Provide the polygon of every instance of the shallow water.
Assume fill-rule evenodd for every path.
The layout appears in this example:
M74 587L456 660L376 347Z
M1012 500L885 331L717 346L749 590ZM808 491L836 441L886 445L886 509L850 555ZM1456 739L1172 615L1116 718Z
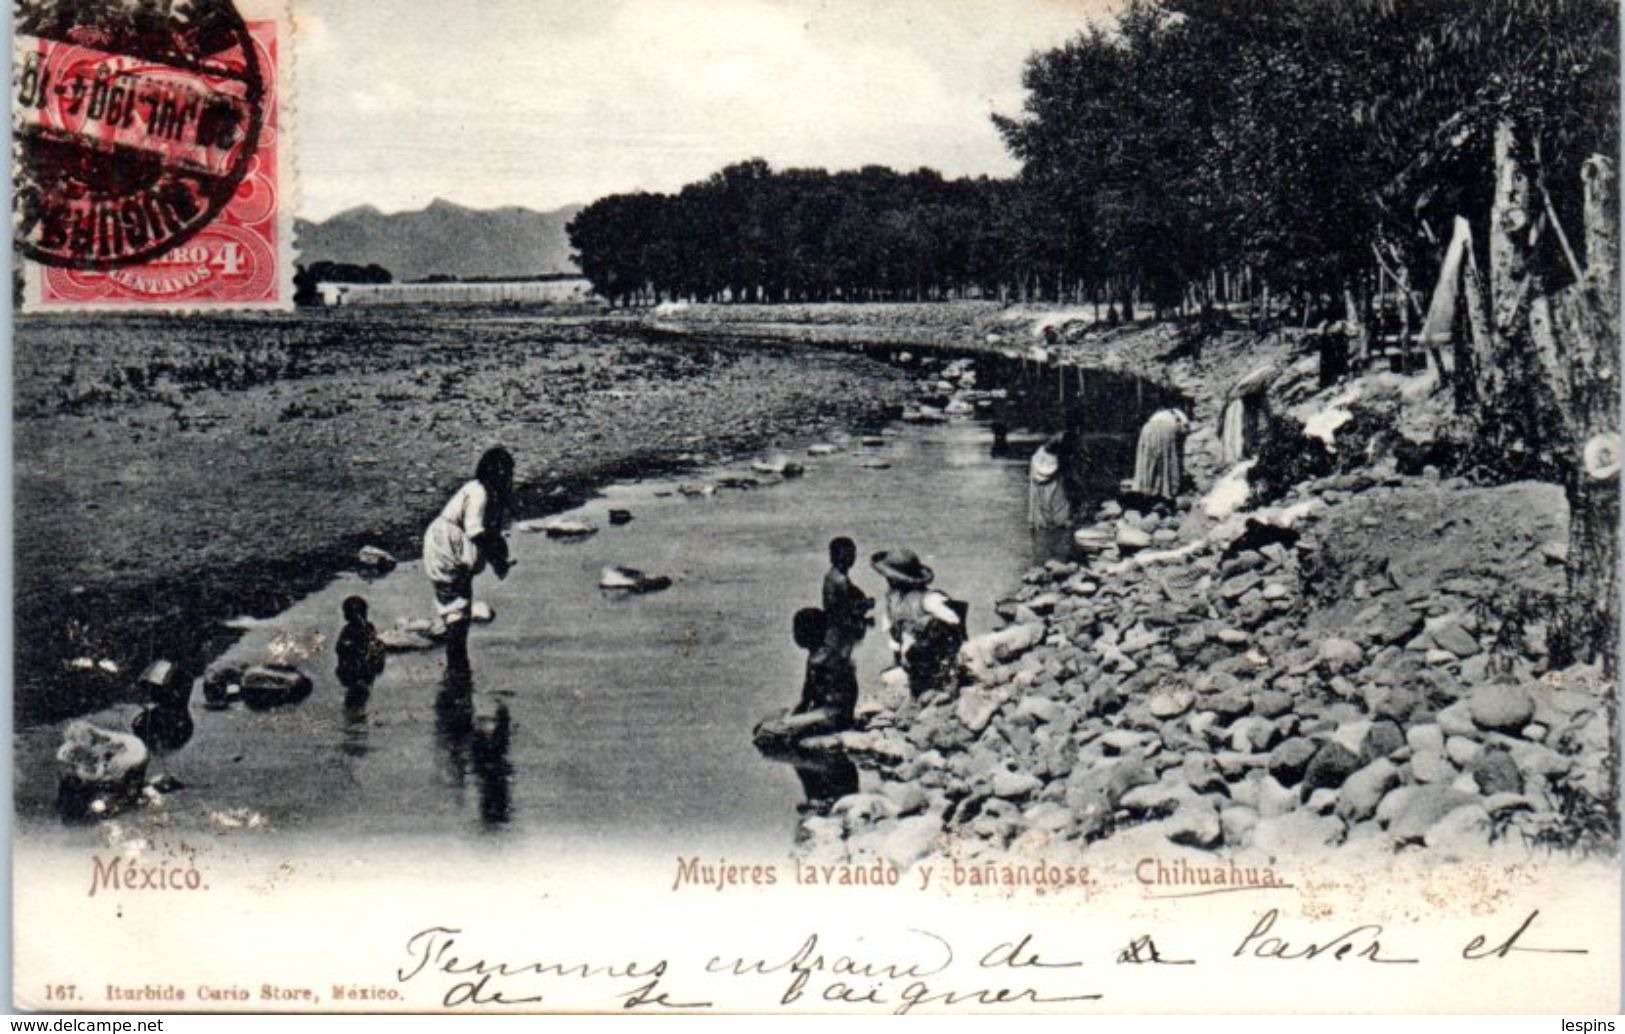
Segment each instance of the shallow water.
M993 627L993 606L1052 545L1034 540L1026 525L1026 463L1037 436L1013 433L1011 448L996 455L985 422L959 419L944 425L891 427L877 448L846 438L836 456L808 457L801 442L784 444L807 474L781 483L694 499L673 491L680 483L710 483L720 471L611 487L575 512L601 529L582 542L511 532L516 566L506 582L480 575L475 594L495 607L496 621L471 632L472 685L448 684L442 651L392 655L361 716L345 712L331 654L345 596L365 594L380 629L430 613L433 594L415 562L376 580L348 574L244 635L220 663L245 664L271 657L297 663L315 679L315 693L299 706L263 712L193 708L197 731L187 745L151 766L178 778L186 788L127 817L133 825L162 816L171 829L333 841L476 840L497 851L535 845L740 854L789 848L804 790L795 768L761 757L749 741L755 722L797 700L805 657L790 640L791 615L817 603L831 536L850 535L864 558L882 548L908 546L937 572L937 587L969 603L972 635ZM53 729L26 733L19 744L19 806L25 821L48 839L89 840L93 829L61 825L51 810ZM600 570L612 562L675 578L672 588L646 596L616 596L597 589ZM1113 427L1094 444L1096 487L1115 485L1133 443ZM854 655L861 684L871 685L890 661L883 637L871 632ZM862 559L853 576L870 595L882 594L881 580ZM840 768L803 776L845 783L856 775ZM133 708L100 715L110 728L125 724ZM631 524L610 526L611 507L633 512ZM860 465L876 455L891 462L883 471Z

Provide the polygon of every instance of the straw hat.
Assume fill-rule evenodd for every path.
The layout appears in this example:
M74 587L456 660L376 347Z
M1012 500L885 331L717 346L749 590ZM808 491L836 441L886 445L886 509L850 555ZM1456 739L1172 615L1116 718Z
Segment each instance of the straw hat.
M871 558L872 567L892 584L901 587L922 587L934 580L934 572L920 561L919 557L911 550L903 548L877 552Z

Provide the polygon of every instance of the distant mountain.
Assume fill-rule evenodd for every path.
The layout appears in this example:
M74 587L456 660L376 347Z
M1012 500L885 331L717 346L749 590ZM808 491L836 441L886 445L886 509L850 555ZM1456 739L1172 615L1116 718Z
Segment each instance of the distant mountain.
M538 212L518 206L479 211L438 199L421 211L385 214L370 204L347 210L319 223L296 219L296 242L302 264L323 260L364 265L375 263L390 271L396 281L421 279L438 273L461 278L525 276L576 271L565 226L584 206L575 205L548 212Z

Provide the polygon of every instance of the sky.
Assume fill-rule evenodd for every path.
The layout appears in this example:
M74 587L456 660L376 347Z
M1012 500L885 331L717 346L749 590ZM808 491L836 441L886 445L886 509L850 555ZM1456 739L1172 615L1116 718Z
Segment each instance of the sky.
M294 0L300 212L313 220L365 203L389 212L421 208L438 197L479 209L512 204L546 210L632 189L671 191L735 161L761 156L775 166L935 168L947 175L1006 175L1016 170L988 116L1020 113L1022 65L1031 52L1059 45L1107 14L1110 0Z

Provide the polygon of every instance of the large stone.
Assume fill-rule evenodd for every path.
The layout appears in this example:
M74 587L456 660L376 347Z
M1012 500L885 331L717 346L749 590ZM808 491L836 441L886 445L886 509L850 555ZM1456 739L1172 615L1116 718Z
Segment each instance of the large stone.
M1440 784L1447 784L1454 780L1459 773L1443 753L1431 751L1420 751L1413 754L1410 764L1413 778L1419 783Z
M1200 625L1188 627L1176 635L1170 643L1176 653L1183 657L1191 657L1198 653L1208 642L1208 636L1206 632Z
M1262 817L1271 817L1285 814L1298 808L1298 798L1296 793L1282 784L1272 776L1266 775L1256 781L1254 804Z
M392 628L380 631L377 636L379 645L389 652L405 652L426 651L434 649L439 645L437 641L420 632L401 629Z
M1372 724L1367 718L1341 722L1333 731L1332 738L1357 755L1363 755L1367 736Z
M256 665L244 671L241 683L241 694L243 702L251 708L262 709L299 703L310 696L313 686L308 675L288 665Z
M994 796L1014 801L1024 800L1042 788L1043 782L1029 773L1021 772L1001 771L994 776L992 783L992 791Z
M139 790L150 758L148 749L139 738L131 734L104 729L86 720L76 720L67 725L56 758L65 768L65 774L88 786Z
M516 530L527 531L539 530L552 538L579 538L589 536L597 532L597 527L588 520L560 516L544 519L532 527L529 521L516 525Z
M1073 815L1071 810L1062 804L1052 801L1042 801L1028 807L1022 815L1029 828L1053 834L1066 830L1073 822Z
M1253 707L1253 699L1239 689L1215 694L1203 699L1201 708L1214 712L1227 721L1235 719L1247 714Z
M1482 853L1489 845L1492 833L1491 817L1482 803L1472 802L1453 809L1427 829L1423 836L1423 842L1430 848L1452 857L1470 857Z
M1274 718L1288 713L1293 709L1294 699L1291 694L1277 690L1263 690L1253 694L1252 703L1254 713L1264 718Z
M1050 724L1057 722L1064 716L1063 706L1056 701L1044 697L1030 696L1022 699L1017 708L1017 716L1039 723Z
M1438 726L1446 736L1458 735L1475 736L1479 734L1478 727L1473 719L1469 702L1465 700L1458 700L1438 712L1436 720Z
M1239 600L1259 587L1264 580L1258 572L1247 572L1230 577L1219 585L1219 594L1224 600L1234 602Z
M1156 778L1151 770L1142 760L1125 758L1078 766L1067 779L1064 792L1064 800L1086 826L1103 822L1119 805L1123 796L1135 787L1154 783Z
M1406 642L1415 636L1423 626L1423 616L1397 599L1389 597L1371 605L1357 615L1350 627L1360 630L1362 636L1380 645Z
M1518 685L1498 684L1477 687L1468 701L1471 718L1476 725L1485 729L1512 732L1520 730L1530 722L1534 715L1534 703L1529 693Z
M1462 806L1479 803L1479 797L1442 785L1420 787L1402 787L1393 791L1379 808L1379 821L1388 812L1388 827L1391 835L1400 843L1422 839L1434 825L1451 812ZM1389 806L1388 799L1398 795L1402 796L1393 806Z
M1017 688L1009 683L991 686L972 683L965 686L961 691L955 706L956 717L965 728L974 733L981 733L991 721L993 716L1008 700ZM905 695L907 685L905 676Z
M831 808L831 816L841 818L848 832L898 817L896 805L886 797L875 793L856 793L841 797Z
M1352 774L1342 785L1336 809L1337 814L1347 822L1363 821L1374 816L1381 799L1401 781L1400 768L1386 758L1379 758Z
M965 669L983 683L995 681L997 667L1017 659L1044 640L1045 627L1041 621L1015 625L972 638L961 647L960 660Z
M1152 535L1125 521L1118 523L1115 534L1115 543L1120 551L1126 555L1148 547L1153 543Z
M1256 716L1247 716L1236 721L1229 729L1231 749L1244 753L1261 753L1269 750L1279 738L1280 731L1272 720Z
M893 864L904 869L931 853L938 845L943 836L941 821L934 815L917 815L901 819L892 826L881 841L879 853Z
M1125 729L1114 729L1099 737L1098 742L1104 751L1109 755L1126 754L1138 756L1143 754L1145 747L1155 739L1154 734Z
M1567 774L1573 766L1572 760L1541 744L1517 742L1509 744L1511 756L1527 782L1542 786L1548 778Z
M1509 752L1505 750L1496 749L1483 752L1472 768L1472 776L1480 792L1487 797L1502 794L1522 794L1524 786L1522 773Z
M1390 756L1406 746L1405 734L1396 722L1388 720L1380 720L1372 723L1367 733L1361 755L1363 760L1369 761Z
M1174 814L1164 825L1165 834L1173 844L1199 848L1210 848L1218 846L1223 840L1223 829L1218 812L1212 804L1205 800L1196 799L1182 802L1176 809Z
M608 565L601 569L599 583L601 589L630 594L641 594L662 591L673 585L671 577L662 575L658 576L650 575L638 569L620 565Z
M1304 786L1312 790L1323 787L1335 789L1341 786L1347 778L1360 767L1360 756L1334 740L1328 740L1315 752L1304 772Z
M1466 658L1478 653L1481 648L1476 638L1463 626L1456 616L1446 616L1440 619L1430 620L1427 624L1428 634L1435 646L1459 658Z
M1215 753L1212 758L1222 776L1228 780L1240 779L1255 769L1264 769L1268 762L1268 756L1227 750Z
M1196 800L1199 796L1178 776L1166 776L1157 783L1138 786L1125 793L1119 801L1120 806L1136 814L1164 812L1177 807L1186 802Z
M1303 778L1304 774L1316 752L1316 746L1306 738L1293 738L1282 743L1270 754L1268 765L1268 772L1283 785L1290 786L1298 784Z
M1252 830L1251 841L1253 849L1273 859L1296 861L1323 853L1325 849L1340 842L1344 834L1343 824L1334 817L1317 815L1306 810L1299 810L1283 815L1261 818Z
M1446 739L1442 730L1436 724L1422 724L1413 726L1407 730L1405 735L1407 743L1414 752L1427 751L1444 752Z
M1453 764L1462 769L1470 769L1479 759L1482 755L1484 750L1483 746L1475 740L1461 736L1453 736L1447 739L1445 753Z
M1348 638L1332 637L1320 641L1316 648L1316 661L1330 672L1337 673L1358 669L1364 663L1364 652L1358 644Z
M1160 633L1142 628L1137 628L1129 632L1119 645L1119 649L1126 655L1132 657L1162 643L1164 638Z
M1223 809L1219 815L1224 844L1233 848L1247 847L1250 843L1252 833L1261 818L1255 809L1242 805L1235 805Z
M1152 695L1148 703L1149 710L1154 717L1165 720L1175 718L1189 710L1194 702L1194 696L1189 690L1175 689L1158 691Z
M357 558L359 565L378 573L386 573L396 567L398 562L396 558L387 551L379 547L368 545L359 550Z
M1373 685L1365 688L1362 694L1367 709L1373 718L1390 720L1402 723L1407 722L1421 705L1421 695L1408 687Z

